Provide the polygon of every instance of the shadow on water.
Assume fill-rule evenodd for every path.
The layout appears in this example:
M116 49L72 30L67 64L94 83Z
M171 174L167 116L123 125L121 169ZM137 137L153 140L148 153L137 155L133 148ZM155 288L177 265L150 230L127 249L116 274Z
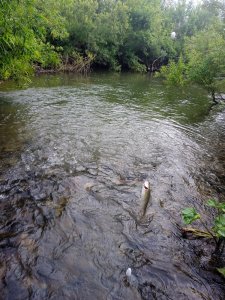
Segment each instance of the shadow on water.
M202 90L192 86L185 90L167 89L158 81L145 76L130 74L99 74L86 77L67 75L43 76L36 78L28 89L17 90L12 86L7 86L0 94L0 142L1 167L0 188L0 286L3 299L224 299L225 294L224 281L210 263L210 256L213 246L209 240L186 240L182 238L180 229L181 223L180 212L183 207L195 205L205 218L209 212L203 203L211 196L224 200L224 126L225 113L221 108L208 114L209 100ZM151 183L151 200L144 217L139 216L141 208L140 195L143 182L146 178ZM128 267L132 270L132 281L128 281L125 274Z
M0 99L1 106L0 104L0 155L1 163L0 161L1 168L1 172L12 165L14 165L20 158L20 154L27 140L29 139L28 134L24 129L27 121L26 113L27 109L26 105L20 104L15 104L6 97L1 96Z

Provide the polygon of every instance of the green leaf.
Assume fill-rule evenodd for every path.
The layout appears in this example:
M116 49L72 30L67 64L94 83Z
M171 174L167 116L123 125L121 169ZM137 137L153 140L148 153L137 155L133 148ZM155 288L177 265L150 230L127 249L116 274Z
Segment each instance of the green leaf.
M214 232L219 236L217 237L223 237L224 239L225 235L225 214L222 214L215 218L215 226L213 228Z
M217 208L218 209L222 212L225 212L225 203L221 203L214 199L210 199L209 201L208 199L207 205L211 207Z
M213 207L217 207L217 203L218 204L216 200L214 199L209 199L207 203L207 205Z
M190 224L194 221L198 219L200 219L200 215L196 212L195 208L186 208L182 210L182 218L185 224Z
M225 214L221 214L223 215L218 215L220 216L216 217L215 222L216 226L225 227Z
M217 268L217 271L225 277L225 267L223 268Z
M225 239L225 228L218 230L218 234L220 237L224 237Z

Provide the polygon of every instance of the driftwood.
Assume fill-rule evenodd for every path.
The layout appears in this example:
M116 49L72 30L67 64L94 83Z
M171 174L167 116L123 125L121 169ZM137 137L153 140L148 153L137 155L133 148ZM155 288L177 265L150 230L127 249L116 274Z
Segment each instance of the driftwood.
M89 73L91 69L91 65L94 59L94 55L89 55L85 57L84 57L80 55L72 56L67 56L69 55L65 56L60 67L56 68L45 69L40 66L35 66L35 72L38 74L44 73L51 74L49 73L67 72L71 72L76 73L85 74Z
M160 56L154 60L151 66L151 70L150 68L151 73L152 73L157 70L159 69L159 67L157 68L156 69L155 64L164 56Z
M94 57L95 56L90 56L84 57L80 56L72 57L67 56L64 60L62 65L59 69L59 71L67 72L71 72L78 73L86 74L89 72L90 72L92 61L93 63Z
M212 238L212 235L208 232L201 230L190 227L186 228L182 228L181 231L182 229L182 234L184 237L188 237L188 234L192 235L190 236L195 236L197 238Z

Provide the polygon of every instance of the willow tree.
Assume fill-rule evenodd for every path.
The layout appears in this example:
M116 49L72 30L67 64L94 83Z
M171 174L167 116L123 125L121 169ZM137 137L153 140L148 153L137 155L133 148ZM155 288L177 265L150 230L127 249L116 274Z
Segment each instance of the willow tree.
M184 51L185 55L185 62L180 56L178 62L172 61L166 66L162 67L160 74L166 78L168 84L174 85L175 84L182 85L186 83L197 83L206 89L211 94L213 101L216 101L215 95L219 90L220 81L224 81L225 71L225 37L223 32L212 27L211 29L202 31L191 37L186 39Z
M129 17L128 13L129 7L125 1L119 1L110 0L106 1L101 1L101 5L99 6L98 17L96 21L96 28L94 34L95 38L95 42L93 45L93 50L96 54L96 58L95 62L99 65L107 67L113 70L121 70L121 63L122 63L120 59L121 47L124 43L129 25Z
M0 5L0 79L17 78L26 77L32 72L34 63L38 63L44 67L49 66L53 67L59 63L59 58L55 48L48 42L48 38L63 38L66 34L65 28L62 17L60 15L57 1L49 0L45 2L40 0L1 0Z
M215 101L215 94L218 90L219 82L224 79L225 71L225 37L223 32L215 31L213 27L212 29L203 31L192 37L186 42L186 47L187 67L186 72L187 78L191 81L199 84L208 90L211 94L214 101Z
M71 58L78 55L85 57L88 55L93 55L95 65L100 65L100 66L115 70L120 70L120 65L118 59L119 48L123 43L125 34L128 28L128 5L122 1L106 0L108 1L94 0L85 0L81 1L77 0L70 0L68 5L63 8L62 13L66 20L67 28L69 35L68 39L63 43L64 53Z
M172 59L167 66L162 67L161 71L161 75L165 77L168 84L175 84L196 83L204 87L212 96L212 98L215 102L215 93L219 91L219 87L225 76L225 34L224 30L225 22L224 14L225 2L218 0L203 0L202 3L196 6L187 6L185 0L178 1L178 6L169 7L167 17L167 22L171 16L176 16L174 23L175 29L177 32L177 38L174 42L177 52L177 56ZM181 15L184 20L182 24L180 19Z
M128 11L129 21L129 26L125 37L124 42L121 46L120 53L120 59L123 65L127 66L130 69L136 71L146 71L148 66L149 69L155 60L166 55L166 51L168 47L168 41L169 33L166 28L163 28L163 13L161 5L161 1L157 0L128 0L124 2L130 7Z

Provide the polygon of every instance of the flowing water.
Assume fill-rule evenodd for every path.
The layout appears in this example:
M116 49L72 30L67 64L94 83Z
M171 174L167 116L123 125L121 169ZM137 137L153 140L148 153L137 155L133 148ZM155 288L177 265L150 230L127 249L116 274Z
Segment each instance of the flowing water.
M212 262L213 241L208 240L188 239L182 238L180 212L185 207L194 205L210 225L214 212L204 204L208 198L213 197L223 201L225 193L225 110L223 105L211 107L211 102L203 90L193 86L183 89L165 87L161 82L145 76L130 74L99 74L82 77L66 75L43 76L36 78L28 88L18 89L11 83L1 84L0 101L0 277L1 299L180 299L225 299L225 283ZM144 180L150 180L151 198L145 216L140 215L142 204L140 200L141 191ZM128 268L133 272L130 278L125 275ZM217 264L223 265L224 257Z

